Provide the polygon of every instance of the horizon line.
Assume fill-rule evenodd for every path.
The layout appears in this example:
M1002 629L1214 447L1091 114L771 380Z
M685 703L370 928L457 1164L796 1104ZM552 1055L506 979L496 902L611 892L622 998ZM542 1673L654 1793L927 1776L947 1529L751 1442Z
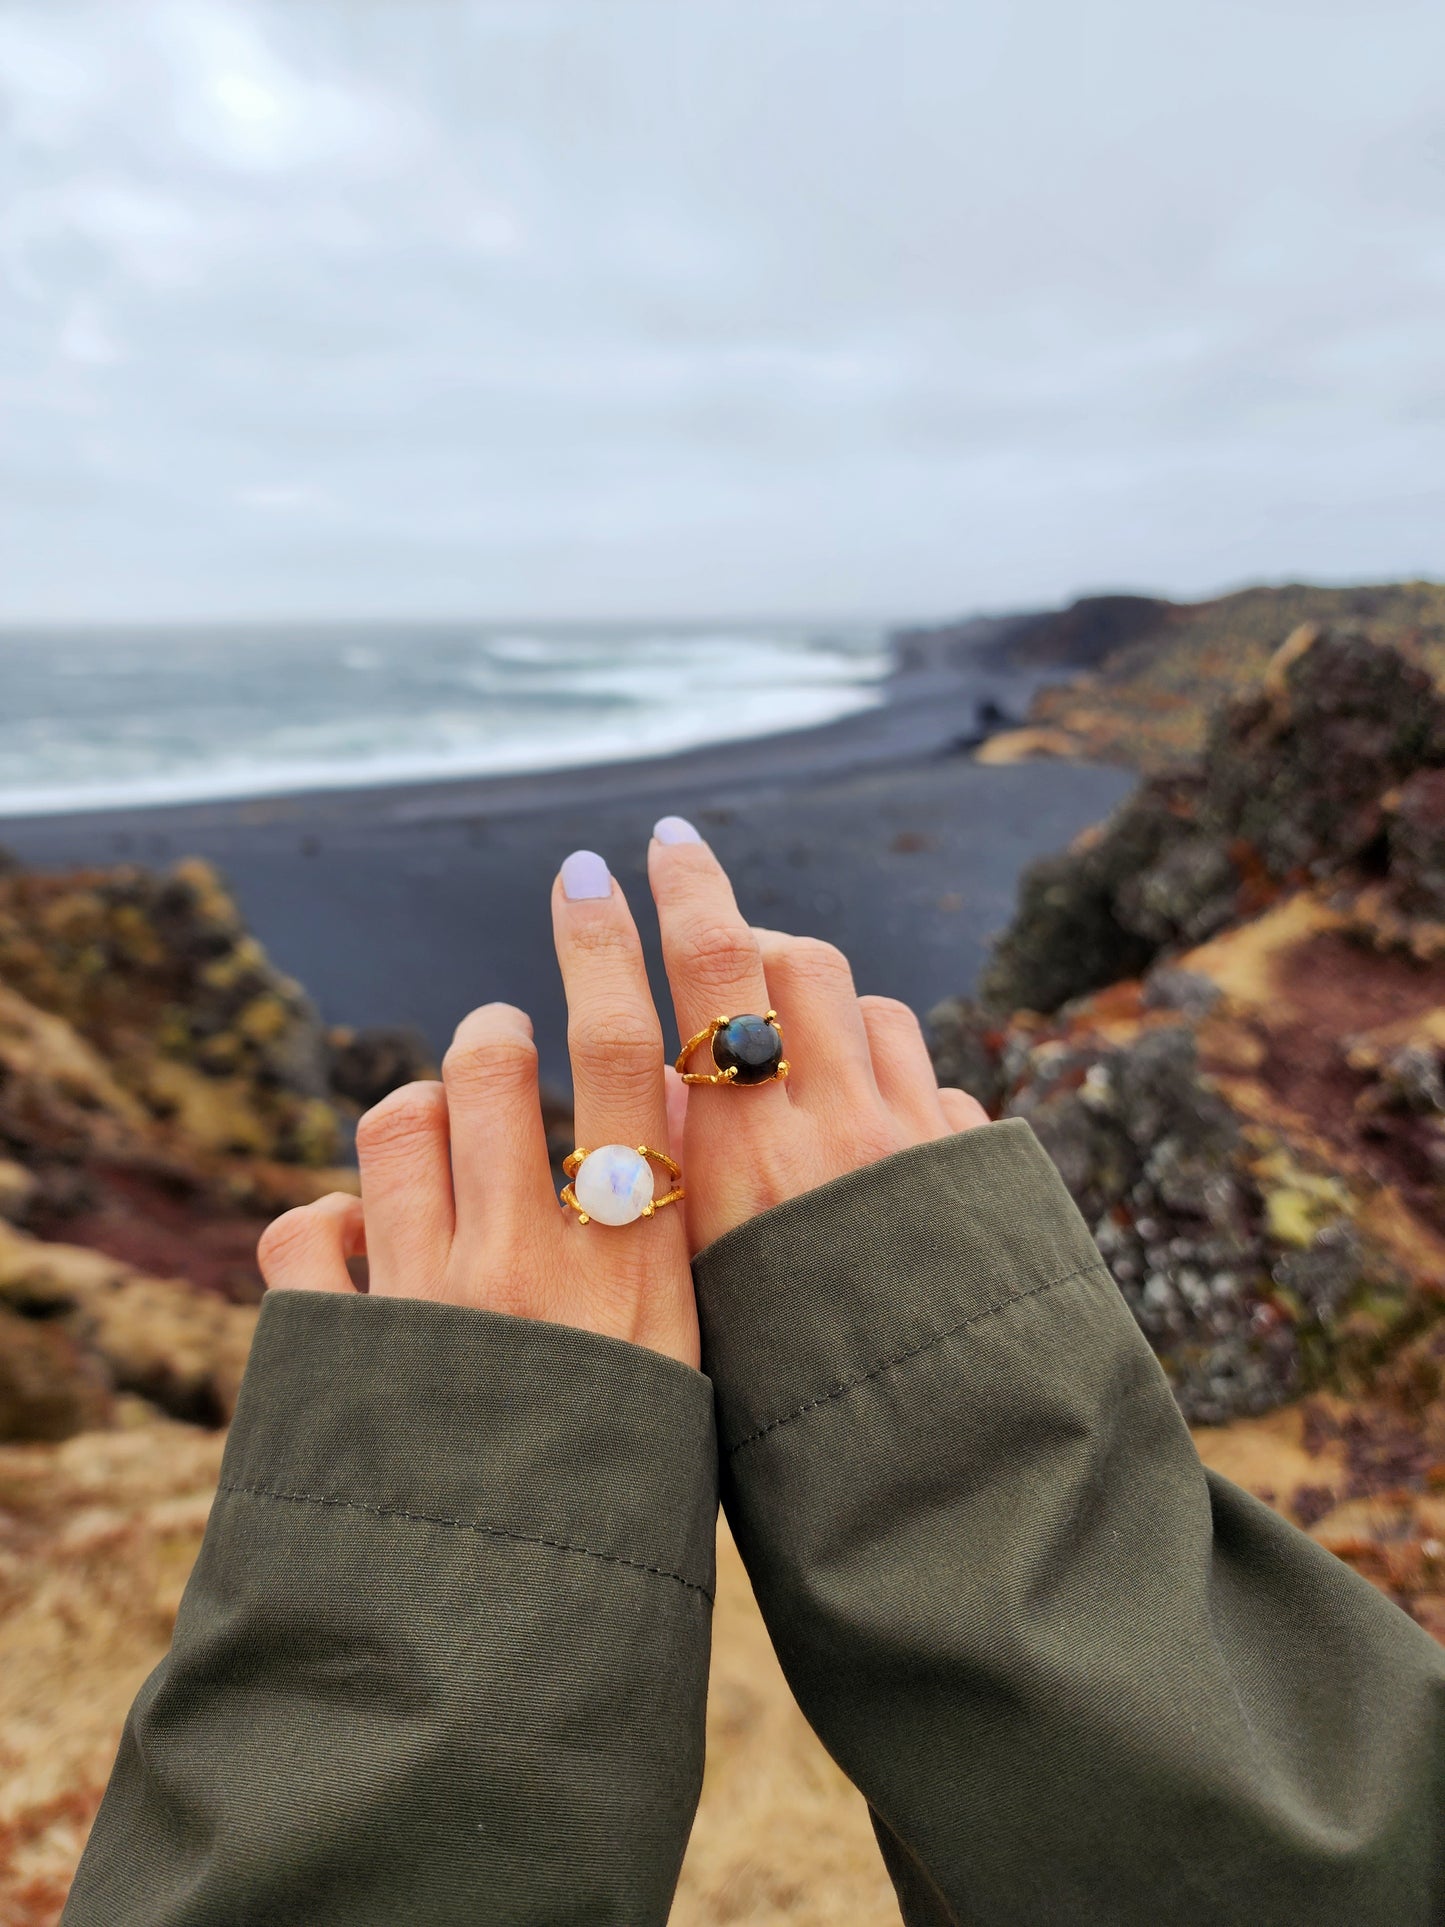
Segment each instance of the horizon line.
M1414 587L1445 587L1445 577L1415 575L1386 578L1333 580L1289 575L1276 578L1250 578L1202 593L1174 593L1158 588L1116 585L1084 587L1060 597L983 606L959 602L926 611L875 610L789 611L709 611L597 615L513 612L500 614L409 611L321 614L308 613L141 615L118 617L0 614L0 637L18 630L49 632L123 632L128 631L304 629L416 626L493 628L531 625L550 628L588 628L693 627L726 622L754 628L770 624L841 625L931 626L1057 611L1083 601L1116 596L1165 601L1184 606L1204 604L1253 590L1301 588L1360 590Z

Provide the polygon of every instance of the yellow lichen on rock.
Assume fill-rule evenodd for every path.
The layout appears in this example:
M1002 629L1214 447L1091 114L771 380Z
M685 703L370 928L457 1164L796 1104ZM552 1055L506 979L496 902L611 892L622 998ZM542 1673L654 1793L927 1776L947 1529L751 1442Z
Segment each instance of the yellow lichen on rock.
M174 1058L158 1058L146 1069L145 1098L160 1117L173 1122L185 1139L209 1152L221 1154L260 1155L269 1148L269 1133L257 1111L254 1092L247 1080L211 1076Z
M1281 1146L1267 1156L1253 1160L1252 1168L1260 1189L1268 1232L1277 1243L1303 1250L1311 1246L1321 1230L1352 1218L1352 1202L1348 1188L1333 1176L1304 1168Z
M40 1009L0 983L0 1063L8 1077L57 1093L90 1113L103 1113L130 1132L143 1128L145 1116L135 1097L123 1088L99 1053L64 1019Z

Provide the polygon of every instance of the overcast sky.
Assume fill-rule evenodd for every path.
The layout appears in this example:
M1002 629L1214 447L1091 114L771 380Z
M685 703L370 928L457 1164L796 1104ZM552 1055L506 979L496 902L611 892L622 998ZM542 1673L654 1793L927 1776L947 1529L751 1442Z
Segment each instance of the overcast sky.
M0 619L402 614L927 613L1034 604L1103 585L1195 593L1254 579L1445 575L1445 7L1440 0L1013 0L1006 5L877 0L303 0L250 4L0 0Z

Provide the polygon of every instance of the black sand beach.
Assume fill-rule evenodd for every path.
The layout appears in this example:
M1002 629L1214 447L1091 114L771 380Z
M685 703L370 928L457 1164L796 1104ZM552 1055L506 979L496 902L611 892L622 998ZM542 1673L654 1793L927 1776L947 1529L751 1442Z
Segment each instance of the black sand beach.
M976 680L914 677L884 707L812 730L637 763L427 785L0 820L0 844L34 867L136 861L157 867L193 853L211 858L228 878L253 929L279 965L301 979L332 1023L417 1025L441 1049L458 1017L477 1002L502 997L533 1013L547 1080L566 1087L565 1016L550 940L548 894L557 865L575 847L599 849L639 910L656 983L665 997L644 879L650 825L664 812L693 818L730 868L745 912L756 922L826 936L852 956L861 990L897 995L920 1010L972 984L987 936L1007 920L1020 867L1103 815L1131 785L1124 770L1050 763L994 770L976 765L958 742L972 732L979 689Z

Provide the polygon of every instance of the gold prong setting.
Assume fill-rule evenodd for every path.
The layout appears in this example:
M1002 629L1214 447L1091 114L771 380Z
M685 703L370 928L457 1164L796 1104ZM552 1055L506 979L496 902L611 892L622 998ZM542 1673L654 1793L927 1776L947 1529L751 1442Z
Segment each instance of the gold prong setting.
M782 1053L782 1029L775 1008L761 1014L719 1015L688 1041L676 1059L676 1068L686 1084L745 1088L786 1079L791 1065ZM709 1046L715 1068L710 1072L690 1071L686 1065L701 1047Z
M593 1222L619 1227L642 1219L652 1219L660 1208L681 1201L685 1195L680 1165L668 1155L644 1145L634 1146L610 1144L591 1150L578 1146L563 1160L563 1172L569 1180L560 1193L562 1206L575 1212L579 1223L586 1225ZM653 1164L661 1165L673 1182L665 1195L657 1196Z

